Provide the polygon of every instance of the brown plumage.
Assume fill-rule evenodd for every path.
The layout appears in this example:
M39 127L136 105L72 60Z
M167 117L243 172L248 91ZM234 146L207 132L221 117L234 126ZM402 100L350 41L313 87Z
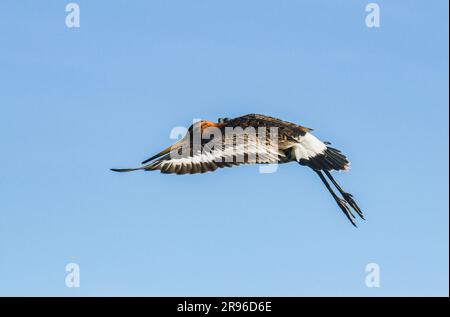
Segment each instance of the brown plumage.
M219 123L203 120L192 125L183 139L161 152L142 162L143 166L131 169L111 169L117 172L126 172L138 170L159 170L163 173L186 174L193 174L214 171L219 168L237 166L243 164L259 164L295 162L311 168L317 173L349 220L355 225L355 218L348 204L364 219L361 211L350 194L344 192L331 175L330 170L348 170L350 163L344 155L338 150L329 146L329 143L322 142L311 133L312 129L275 118L258 114L250 114L232 119L219 119ZM339 198L334 192L323 174L329 178L341 194L344 199Z

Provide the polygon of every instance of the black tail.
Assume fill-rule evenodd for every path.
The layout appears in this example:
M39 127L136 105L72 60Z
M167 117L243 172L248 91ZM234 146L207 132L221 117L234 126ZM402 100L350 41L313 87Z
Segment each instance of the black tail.
M326 150L322 153L307 159L301 159L300 164L308 166L317 171L325 170L326 171L336 170L338 171L343 170L345 171L349 169L350 163L346 156L342 154L339 150L329 146L327 146Z

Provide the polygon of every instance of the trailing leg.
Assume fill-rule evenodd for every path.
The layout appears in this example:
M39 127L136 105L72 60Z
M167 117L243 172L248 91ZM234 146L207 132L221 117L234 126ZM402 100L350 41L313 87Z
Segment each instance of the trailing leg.
M356 225L355 220L354 222L355 217L351 211L351 209L347 206L346 201L346 200L340 198L335 194L330 185L320 170L315 170L315 171L318 175L338 205L346 216L355 227L356 227Z
M364 216L361 210L357 204L352 197L354 197L349 193L345 192L335 180L332 176L330 172L326 170L324 170L324 172L338 190L341 194L345 200L358 214L363 220L365 220Z

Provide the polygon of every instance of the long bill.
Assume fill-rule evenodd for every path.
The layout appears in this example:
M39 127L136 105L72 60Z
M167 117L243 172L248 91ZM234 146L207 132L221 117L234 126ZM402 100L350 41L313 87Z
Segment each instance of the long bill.
M183 139L181 140L169 147L155 155L143 161L141 164L145 164L153 160L171 152L173 150L179 149L185 142L184 142L185 140Z

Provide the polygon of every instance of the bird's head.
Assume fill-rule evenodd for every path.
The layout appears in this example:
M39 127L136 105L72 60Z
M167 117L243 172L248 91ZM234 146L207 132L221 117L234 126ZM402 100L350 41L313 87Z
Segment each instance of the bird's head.
M201 139L202 136L205 129L212 126L218 126L219 124L205 120L201 120L196 122L189 127L187 132L185 136L180 140L174 144L159 153L148 159L142 162L144 164L152 160L162 156L173 152L178 153L180 149L187 146L191 146L194 139L195 139L194 135L199 136L200 137L196 139Z
M207 128L212 127L219 128L223 125L220 123L216 123L211 121L205 120L200 120L202 121L198 121L191 125L188 130L188 134L191 135L194 133L198 133L202 134Z

